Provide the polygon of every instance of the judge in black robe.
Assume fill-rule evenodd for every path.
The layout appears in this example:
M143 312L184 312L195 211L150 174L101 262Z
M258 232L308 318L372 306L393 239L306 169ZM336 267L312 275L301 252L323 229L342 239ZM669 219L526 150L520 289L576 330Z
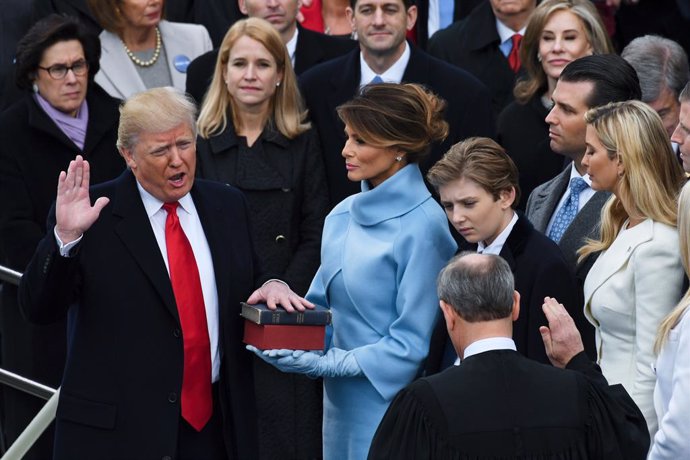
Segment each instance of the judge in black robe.
M453 259L439 276L438 289L443 313L451 339L463 361L441 373L415 381L397 395L377 429L369 454L369 459L499 460L516 459L525 460L568 459L644 460L650 445L644 417L621 385L609 386L598 367L588 359L574 323L563 306L548 297L543 308L550 326L541 328L548 355L555 367L529 360L517 352L511 338L511 323L519 314L519 294L512 290L513 282L508 264L499 256L465 252ZM495 299L507 299L503 307Z

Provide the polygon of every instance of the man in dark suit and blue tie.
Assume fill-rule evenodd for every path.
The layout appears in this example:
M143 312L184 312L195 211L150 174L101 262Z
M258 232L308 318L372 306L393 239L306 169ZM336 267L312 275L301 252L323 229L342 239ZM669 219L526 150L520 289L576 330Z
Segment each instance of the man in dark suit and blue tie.
M559 175L534 189L527 200L526 215L536 228L558 243L581 284L594 261L591 257L581 265L577 263L577 251L588 237L594 237L598 232L601 208L610 196L607 192L596 192L591 189L586 169L581 163L587 148L585 141L586 124L583 116L587 110L607 103L641 98L641 91L638 78L634 68L618 55L610 54L588 56L575 60L566 66L559 78L552 96L554 105L545 120L549 125L550 146L551 150L572 160Z
M195 104L174 88L158 88L132 96L121 109L117 145L129 168L118 178L89 190L89 165L79 155L59 177L57 200L49 219L48 232L39 245L20 285L20 306L29 320L45 324L70 314L69 350L56 417L55 459L159 458L175 460L257 458L257 439L250 357L243 347L239 302L249 297L249 302L267 301L269 305L281 304L289 310L310 306L283 283L262 275L253 250L245 201L238 189L195 179Z

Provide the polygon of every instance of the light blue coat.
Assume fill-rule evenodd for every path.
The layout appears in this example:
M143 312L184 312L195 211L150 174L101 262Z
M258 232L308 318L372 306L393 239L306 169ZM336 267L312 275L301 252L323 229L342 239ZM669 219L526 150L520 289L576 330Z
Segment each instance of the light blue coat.
M323 431L325 459L365 459L375 431L393 397L415 378L428 351L430 338L439 309L435 281L440 270L456 251L456 245L449 232L445 214L427 190L417 165L411 163L371 191L366 182L362 183L362 192L347 198L333 209L326 219L323 234L320 267L307 295L309 301L332 308L333 332L330 346L352 351L364 375L356 378L324 378L324 416Z

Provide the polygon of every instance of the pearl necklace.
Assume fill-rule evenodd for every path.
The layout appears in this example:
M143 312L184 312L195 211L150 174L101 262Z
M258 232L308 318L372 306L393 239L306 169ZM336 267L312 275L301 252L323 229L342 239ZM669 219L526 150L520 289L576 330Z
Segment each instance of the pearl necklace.
M122 40L122 43L125 51L129 58L137 65L141 67L149 67L155 64L159 57L161 49L161 45L162 41L159 29L156 26L156 44L153 55L150 60L144 61L135 56L132 52Z

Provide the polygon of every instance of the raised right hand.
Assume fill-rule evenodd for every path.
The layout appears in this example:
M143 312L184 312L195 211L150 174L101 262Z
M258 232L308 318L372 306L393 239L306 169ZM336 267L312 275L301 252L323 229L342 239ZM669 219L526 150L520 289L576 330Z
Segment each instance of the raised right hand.
M75 159L70 162L67 172L61 171L59 175L56 204L56 232L61 241L66 244L79 238L97 219L101 211L108 203L109 199L105 197L98 198L92 207L89 194L90 172L89 161L85 161L81 155L77 155Z

